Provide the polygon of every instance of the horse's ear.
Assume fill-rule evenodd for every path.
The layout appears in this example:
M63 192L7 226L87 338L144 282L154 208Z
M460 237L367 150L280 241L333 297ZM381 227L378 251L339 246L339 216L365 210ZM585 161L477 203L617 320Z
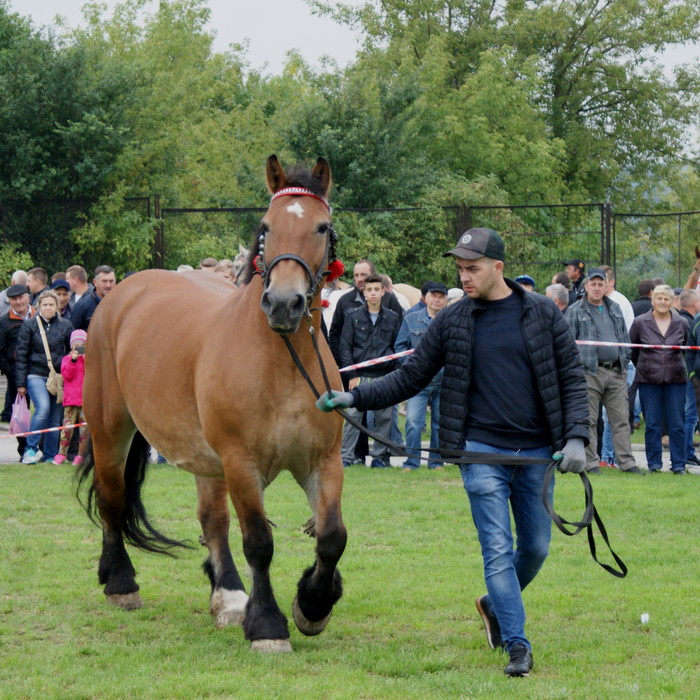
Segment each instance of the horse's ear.
M239 255L247 255L248 249L241 244L239 242Z
M267 160L266 169L266 177L268 189L273 194L285 187L287 183L287 179L284 170L275 155L271 155Z
M324 196L327 196L332 186L332 177L330 165L324 158L319 157L312 172L312 176L317 179L318 179L322 187Z

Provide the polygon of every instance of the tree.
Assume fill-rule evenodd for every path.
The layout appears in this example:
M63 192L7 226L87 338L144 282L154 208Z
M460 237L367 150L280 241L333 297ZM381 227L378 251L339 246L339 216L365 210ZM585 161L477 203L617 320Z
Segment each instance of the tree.
M399 74L410 55L419 73L425 68L430 76L441 62L437 114L446 120L443 131L448 133L455 119L454 109L443 112L440 108L448 93L471 93L475 78L486 70L494 80L479 87L508 109L516 103L524 116L538 122L536 170L555 163L550 182L562 177L569 199L602 199L615 194L622 198L631 185L665 176L669 168L684 160L689 144L690 125L697 122L700 83L697 65L678 69L671 80L663 76L656 54L663 49L697 39L700 33L700 3L696 0L680 0L671 4L633 0L614 2L610 0L511 0L501 5L477 0L383 0L358 6L332 5L310 0L317 11L358 28L365 35L365 58L378 63L382 56L385 80ZM520 123L507 125L508 115L502 117L505 148L523 151L530 136ZM477 148L483 142L485 153L500 145L490 142L492 132L477 123L485 102L468 129ZM520 100L498 99L497 88L520 88ZM551 140L550 156L542 160L542 139ZM425 94L430 94L430 106L436 105L434 84ZM456 129L464 131L464 119L457 118ZM484 162L492 170L493 155ZM495 55L501 62L500 69L493 65ZM513 140L507 131L516 126ZM428 134L432 125L423 121Z
M45 36L34 30L28 21L8 11L6 1L0 0L0 131L3 135L0 145L0 199L75 198L95 197L104 185L117 154L123 146L127 130L115 118L115 113L110 104L111 95L123 93L126 83L120 84L120 74L110 74L107 84L100 85L88 74L85 54L79 49L63 45L51 35Z

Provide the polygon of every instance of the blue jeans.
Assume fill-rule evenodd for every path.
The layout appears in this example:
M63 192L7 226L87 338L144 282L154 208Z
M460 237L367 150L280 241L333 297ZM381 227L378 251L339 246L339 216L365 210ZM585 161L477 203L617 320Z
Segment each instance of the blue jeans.
M602 442L602 448L601 461L611 464L616 464L616 459L613 444L611 427L605 407L603 407L602 412L604 427ZM635 375L635 366L630 362L627 368L627 372L626 381L628 388L632 385ZM639 399L635 398L635 419L639 419L639 411L636 406Z
M406 447L412 456L408 457L403 464L403 468L419 469L422 431L425 423L427 405L431 405L430 446L431 450L439 447L439 422L440 382L429 385L414 396L408 399L406 404L407 412L405 429L406 433ZM428 467L433 469L443 465L434 459L440 455L431 452Z
M460 465L462 478L470 503L472 516L481 546L485 580L488 593L487 604L498 619L502 637L509 651L516 642L531 646L525 635L525 613L521 592L535 577L547 557L551 535L551 520L542 503L541 489L547 464L522 466L476 464ZM552 447L546 447L515 451L498 448L475 441L466 441L465 450L501 454L551 458ZM516 549L513 548L513 535L511 529L510 509L512 509L516 535ZM554 479L552 479L548 495L550 502L553 496Z
M671 455L671 467L673 471L684 471L686 454L685 419L685 409L686 383L670 384L653 384L640 382L638 386L642 410L645 422L645 449L649 471L662 469L662 448L661 441L663 421L665 417L669 436L669 444Z
M62 426L62 405L57 403L55 397L49 393L46 387L47 378L36 375L28 375L27 380L27 391L31 400L34 404L35 410L30 426L31 431L40 430L51 427ZM58 451L59 431L52 432L43 434L44 439L42 452L45 460L52 460ZM37 450L42 434L33 434L28 436L26 445L27 449Z
M693 444L695 431L698 421L698 417L694 384L689 380L686 384L685 413L686 455L686 459L695 457L695 451Z

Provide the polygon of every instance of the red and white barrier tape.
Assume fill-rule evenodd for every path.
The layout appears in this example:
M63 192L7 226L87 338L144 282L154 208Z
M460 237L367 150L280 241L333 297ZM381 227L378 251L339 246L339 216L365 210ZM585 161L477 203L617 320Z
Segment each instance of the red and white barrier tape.
M700 350L700 346L657 345L598 341L576 340L577 345L600 346L623 347L649 349L686 350ZM338 371L346 372L380 364L409 355L414 352L413 348L408 350L372 359L342 368Z
M616 342L596 341L576 340L575 342L580 345L608 346L617 347L624 347L648 349L688 350L700 350L700 346L689 346L673 345L651 344L621 343Z
M38 430L12 434L4 435L0 436L0 439L23 437L34 434L39 434L62 430L65 429L70 429L80 427L87 425L86 421L76 424L72 424L60 426Z

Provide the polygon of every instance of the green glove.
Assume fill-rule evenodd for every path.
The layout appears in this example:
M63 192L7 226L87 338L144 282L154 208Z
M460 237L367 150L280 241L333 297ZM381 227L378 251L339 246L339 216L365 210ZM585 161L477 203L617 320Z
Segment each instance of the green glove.
M565 444L562 450L553 455L553 460L560 461L556 468L563 473L568 472L579 473L585 471L586 461L586 457L584 444L582 439L578 438L570 438Z
M327 412L331 412L336 408L344 409L353 406L354 400L352 394L348 392L341 392L334 391L330 392L325 392L316 402L316 407L322 411Z

